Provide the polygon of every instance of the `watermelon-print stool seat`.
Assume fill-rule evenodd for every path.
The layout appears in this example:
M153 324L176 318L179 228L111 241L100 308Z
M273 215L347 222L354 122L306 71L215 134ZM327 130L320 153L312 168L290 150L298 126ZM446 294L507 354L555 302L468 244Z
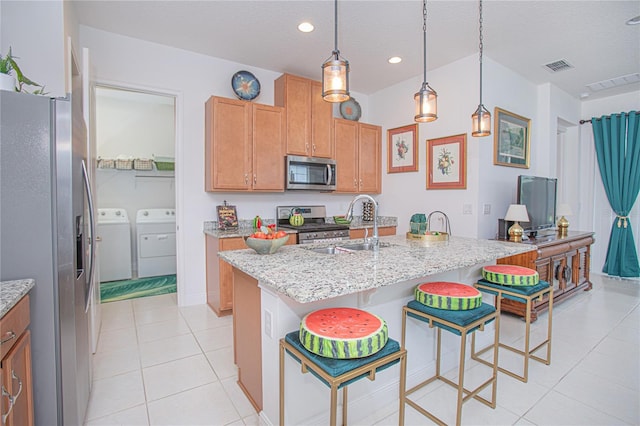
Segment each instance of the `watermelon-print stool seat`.
M416 319L432 328L436 327L436 370L434 376L420 383L404 392L404 401L430 420L440 424L452 423L451 420L447 421L442 420L410 398L412 393L437 380L441 381L457 389L456 416L455 423L460 426L462 415L462 404L473 398L492 408L496 407L497 365L499 326L499 314L495 307L480 301L476 303L476 294L458 286L474 289L473 287L457 283L438 283L438 288L443 284L455 284L455 286L446 286L438 291L433 287L419 285L416 291L416 298L403 307L402 328L402 348L406 348L406 343L410 346L412 342L406 342L407 318ZM495 324L493 344L489 347L493 348L493 361L491 371L487 380L473 390L469 390L464 387L467 336L471 334L472 343L475 344L475 331L484 331L485 326L492 322ZM442 329L460 336L460 352L458 378L457 383L441 375ZM433 298L434 304L448 309L442 309L428 305L418 297L418 289L439 296L448 296L457 297L457 300L437 299ZM490 400L480 396L479 392L490 386L491 394ZM470 309L462 309L462 307L476 306ZM426 359L425 363L430 363L432 359ZM471 296L469 300L459 299ZM425 351L416 351L418 355Z
M553 304L553 288L548 282L541 280L535 285L521 286L510 286L494 283L482 278L475 284L476 288L485 293L495 296L495 307L500 312L503 298L526 304L524 344L521 349L500 342L499 347L523 356L523 364L522 375L498 365L498 370L526 383L528 379L529 360L532 359L550 366L551 356L552 318ZM530 333L531 327L531 314L533 301L548 299L547 335L543 341L532 348ZM480 362L486 362L479 356L490 348L485 348L477 352L472 344L472 358ZM538 357L533 353L546 346L546 356Z
M536 270L516 265L500 264L495 265L489 265L482 268L483 279L493 283L511 286L534 286L538 284L539 280L539 275Z
M285 425L285 353L301 364L301 373L310 373L331 389L329 425L336 426L337 416L337 391L342 388L342 423L347 425L347 387L352 383L365 377L374 380L376 373L394 365L400 363L400 379L399 392L401 396L405 386L404 382L406 374L406 351L394 340L388 337L387 326L381 318L362 310L351 308L330 308L312 312L302 319L299 330L288 333L280 342L280 425ZM400 424L404 424L404 402L401 397L399 410ZM294 392L305 392L301 388Z

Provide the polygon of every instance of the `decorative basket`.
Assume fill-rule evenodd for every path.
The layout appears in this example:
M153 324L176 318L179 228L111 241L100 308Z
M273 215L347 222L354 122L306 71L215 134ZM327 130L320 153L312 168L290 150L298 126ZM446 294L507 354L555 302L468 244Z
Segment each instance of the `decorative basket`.
M97 160L97 167L101 169L114 169L115 167L115 161L114 159L100 158L100 156Z
M153 160L144 158L138 158L134 159L134 166L133 166L135 170L153 170Z
M130 157L122 156L118 156L115 161L115 168L121 170L129 170L133 168L133 159Z
M164 171L174 171L175 169L175 159L172 157L154 157L154 160L157 170Z

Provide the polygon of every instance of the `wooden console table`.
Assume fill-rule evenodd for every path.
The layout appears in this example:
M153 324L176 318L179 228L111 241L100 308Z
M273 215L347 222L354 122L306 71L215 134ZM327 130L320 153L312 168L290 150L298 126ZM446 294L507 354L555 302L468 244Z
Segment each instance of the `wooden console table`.
M535 238L522 242L522 244L535 244L539 249L496 260L498 264L507 264L518 265L537 270L541 280L547 281L553 285L553 303L555 304L571 296L581 289L589 290L593 287L590 278L590 246L594 243L593 232L570 231L566 237L559 237L556 233L550 236ZM501 302L502 310L525 317L525 304L506 299ZM538 313L548 309L548 297L540 301L534 302L531 314L531 322L537 320Z

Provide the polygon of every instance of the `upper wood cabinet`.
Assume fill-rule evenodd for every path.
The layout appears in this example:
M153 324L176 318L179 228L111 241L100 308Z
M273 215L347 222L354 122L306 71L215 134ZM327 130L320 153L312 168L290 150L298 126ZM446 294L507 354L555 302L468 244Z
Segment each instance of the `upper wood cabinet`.
M322 99L322 88L320 82L288 74L284 74L275 81L274 105L285 107L286 114L286 154L314 157L333 158L334 154L332 141L333 111L332 104Z
M284 191L284 148L285 116L283 108L253 103L239 100L217 97L210 97L205 106L205 191L253 191L276 192Z
M334 119L334 131L336 170L336 192L345 193L381 193L381 127L369 124L341 119Z

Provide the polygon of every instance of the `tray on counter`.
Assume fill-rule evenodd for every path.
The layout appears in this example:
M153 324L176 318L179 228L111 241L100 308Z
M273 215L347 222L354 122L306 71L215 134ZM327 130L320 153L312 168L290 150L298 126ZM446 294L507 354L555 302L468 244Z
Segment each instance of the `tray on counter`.
M412 234L411 232L407 232L405 237L409 240L426 241L447 241L449 238L449 234L444 232L440 232L436 235L432 234Z

